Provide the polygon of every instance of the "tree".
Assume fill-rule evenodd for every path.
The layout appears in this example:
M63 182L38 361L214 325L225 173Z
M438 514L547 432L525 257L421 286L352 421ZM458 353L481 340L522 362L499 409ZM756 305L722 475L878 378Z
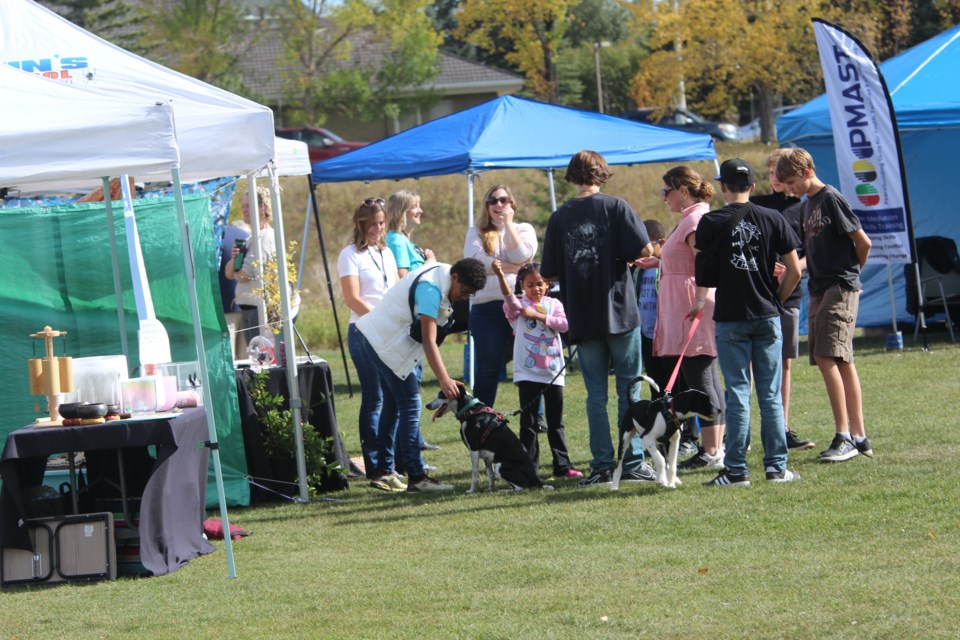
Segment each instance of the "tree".
M650 46L653 52L634 79L634 97L638 104L660 105L665 108L677 102L679 87L684 86L698 109L707 116L724 116L734 111L735 104L740 100L756 96L759 102L762 140L769 142L773 137L773 107L785 98L795 102L811 97L821 90L821 70L810 18L817 17L849 24L843 26L868 36L873 32L874 14L845 17L834 3L815 0L679 0L673 3L648 2L632 5L637 19L637 28L650 29Z
M56 2L46 1L40 3L63 17L72 23L100 37L126 49L139 53L144 52L140 43L141 25L144 19L143 15L133 10L129 2L122 0L61 0Z
M341 1L323 0L284 0L279 6L277 17L283 43L283 62L290 70L284 73L284 90L291 106L287 119L295 123L310 124L321 123L326 114L334 113L361 118L380 117L397 118L404 108L429 103L433 96L426 87L438 72L437 58L441 37L426 12L427 0L345 0Z
M559 103L559 89L557 65L557 58L568 24L568 11L576 0L464 0L454 35L484 50L502 53L506 61L513 65L526 76L529 88L538 98L553 103Z
M152 57L159 62L189 76L236 93L250 93L243 83L239 64L252 45L263 22L256 19L245 19L235 2L228 0L183 0L174 4L160 0L153 0L144 4L152 17L145 24L143 44L153 52Z

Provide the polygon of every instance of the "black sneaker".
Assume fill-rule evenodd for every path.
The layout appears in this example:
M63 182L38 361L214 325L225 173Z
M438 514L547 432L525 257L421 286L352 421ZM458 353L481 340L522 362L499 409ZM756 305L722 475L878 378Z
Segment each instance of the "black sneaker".
M862 441L854 443L859 453L865 456L873 458L874 453L871 444L868 438L864 437Z
M646 463L642 463L634 468L622 471L621 479L621 483L656 483L656 474L652 467Z
M805 450L815 448L815 442L801 439L792 429L786 432L787 449L792 450Z
M828 449L820 453L819 458L821 462L836 462L845 461L857 456L860 452L850 437L846 434L837 433Z
M548 433L548 427L545 421L543 416L538 414L535 421L535 428L538 433Z
M703 486L708 487L748 486L750 486L749 474L736 474L730 473L726 468L712 480L703 483Z
M454 490L454 485L442 483L428 476L424 476L416 482L412 477L406 487L405 491L409 493L444 492Z
M578 484L579 487L588 487L602 485L608 485L612 483L612 474L611 470L604 470L596 471L592 470L590 474L580 480Z
M786 468L782 469L779 469L772 467L766 467L765 471L766 479L769 481L777 483L784 483L796 481L800 479L800 475Z

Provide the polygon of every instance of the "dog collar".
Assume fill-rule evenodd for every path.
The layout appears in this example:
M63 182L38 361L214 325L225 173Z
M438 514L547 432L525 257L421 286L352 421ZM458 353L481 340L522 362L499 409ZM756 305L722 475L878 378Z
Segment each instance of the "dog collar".
M481 402L476 398L472 398L461 410L456 413L456 418L461 419L465 415L475 406Z

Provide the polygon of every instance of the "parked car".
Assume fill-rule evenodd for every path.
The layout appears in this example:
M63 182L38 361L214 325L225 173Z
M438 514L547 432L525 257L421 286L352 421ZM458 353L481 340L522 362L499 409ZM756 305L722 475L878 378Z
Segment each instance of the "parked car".
M275 131L277 136L304 142L308 145L309 158L311 163L328 159L367 145L365 142L346 141L336 134L326 129L318 127L302 127L300 128L279 128Z
M759 117L754 119L742 126L738 127L738 132L739 140L747 142L755 142L760 140L761 136ZM774 109L774 135L776 138L776 118L794 109L797 105L780 106Z
M685 109L678 108L667 112L658 119L654 120L653 115L656 110L652 108L640 108L623 113L620 117L635 121L658 125L668 128L698 133L709 133L715 140L728 141L734 141L738 139L737 126L731 123L709 121Z

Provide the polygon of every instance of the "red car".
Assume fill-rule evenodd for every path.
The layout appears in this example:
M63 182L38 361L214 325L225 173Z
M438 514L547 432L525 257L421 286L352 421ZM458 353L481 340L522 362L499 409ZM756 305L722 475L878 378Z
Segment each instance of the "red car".
M328 130L317 127L303 127L299 128L281 128L276 130L276 136L301 141L307 143L310 162L313 163L331 158L366 145L366 142L359 142L345 141L339 136Z

